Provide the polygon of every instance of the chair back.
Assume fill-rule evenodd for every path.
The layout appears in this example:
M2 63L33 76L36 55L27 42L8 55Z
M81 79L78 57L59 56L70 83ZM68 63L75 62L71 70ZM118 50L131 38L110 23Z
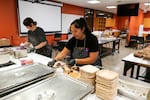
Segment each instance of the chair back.
M136 41L137 40L137 36L130 36L130 41Z
M144 45L144 37L137 37L137 42L142 44L143 43Z
M145 39L150 41L150 35L149 33L146 37L147 38Z

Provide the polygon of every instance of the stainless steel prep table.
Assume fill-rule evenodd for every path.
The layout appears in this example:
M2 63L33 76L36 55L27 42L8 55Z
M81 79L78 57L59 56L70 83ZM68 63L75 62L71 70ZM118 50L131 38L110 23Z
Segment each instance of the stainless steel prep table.
M93 94L87 94L90 93L91 89L93 89L92 87L82 82L71 78L65 75L66 76L61 75L63 76L57 76L51 77L45 80L39 82L35 84L29 86L13 93L2 98L0 99L3 100L80 100L81 98L84 100L103 100L99 98L97 97L96 97L95 93ZM147 100L145 99L144 99L135 94L135 95L129 91L121 91L124 89L120 89L119 92L119 93L114 100ZM128 84L128 82L136 86L140 85L140 89L141 87L141 86L146 88L150 88L150 84L137 80L124 76L120 76L120 79L127 82ZM140 91L142 90L137 90ZM84 97L85 96L87 97Z
M23 66L21 64L21 62L20 60L32 59L34 63L39 63L39 62L44 65L47 65L48 62L52 60L52 58L49 58L45 56L39 54L33 53L29 53L28 56L23 58L17 59L11 56L10 55L10 60L14 62L16 64L8 66L0 68L0 72L7 71L5 70L9 70L19 67Z
M46 77L51 74L54 73L55 69L44 65L39 63L37 63L33 64L24 66L9 70L4 71L0 73L0 95L4 95L9 92L25 86L27 85L35 82L45 78Z
M58 75L54 76L39 82L35 84L29 86L21 90L15 92L10 95L7 96L1 99L2 100L79 100L88 94L93 90L93 87L90 85L84 83L78 80L77 80L65 75Z

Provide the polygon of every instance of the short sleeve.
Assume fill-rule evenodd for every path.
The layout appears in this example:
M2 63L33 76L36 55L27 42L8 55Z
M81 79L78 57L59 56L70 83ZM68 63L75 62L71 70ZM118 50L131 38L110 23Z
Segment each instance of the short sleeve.
M89 52L95 52L99 51L99 47L97 38L94 36L92 36L92 37L88 39L88 42Z
M38 37L40 41L41 42L45 42L46 40L46 38L44 30L41 28L39 28L39 32L37 33L39 33L39 37Z
M72 38L67 42L66 47L68 49L72 51L75 46L76 39L74 37Z

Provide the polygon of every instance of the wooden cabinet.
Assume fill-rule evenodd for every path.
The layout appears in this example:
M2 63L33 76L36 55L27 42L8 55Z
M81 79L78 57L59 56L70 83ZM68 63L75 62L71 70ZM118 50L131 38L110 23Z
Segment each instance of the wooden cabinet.
M115 27L115 19L111 18L96 18L96 31L103 31L108 27Z
M105 26L106 20L105 18L96 18L96 30L99 31L104 31L105 30Z
M115 27L115 19L111 18L107 18L106 21L105 27Z
M144 28L150 28L150 18L144 18Z

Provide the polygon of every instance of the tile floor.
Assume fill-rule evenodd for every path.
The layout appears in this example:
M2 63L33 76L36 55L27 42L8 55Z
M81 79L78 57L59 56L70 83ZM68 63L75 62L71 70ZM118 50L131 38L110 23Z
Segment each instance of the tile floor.
M119 49L120 53L117 53L117 52L113 55L105 56L107 57L102 58L102 62L103 66L105 69L109 69L113 71L117 72L122 75L123 74L124 62L122 60L123 57L125 57L131 53L135 52L137 49L129 47L125 47L125 40L121 40L120 47L120 51ZM145 68L141 67L140 72L140 74L143 74L145 72ZM137 72L134 72L134 78L136 73ZM127 74L131 73L130 72L129 70ZM135 69L134 71L136 71L136 66Z

